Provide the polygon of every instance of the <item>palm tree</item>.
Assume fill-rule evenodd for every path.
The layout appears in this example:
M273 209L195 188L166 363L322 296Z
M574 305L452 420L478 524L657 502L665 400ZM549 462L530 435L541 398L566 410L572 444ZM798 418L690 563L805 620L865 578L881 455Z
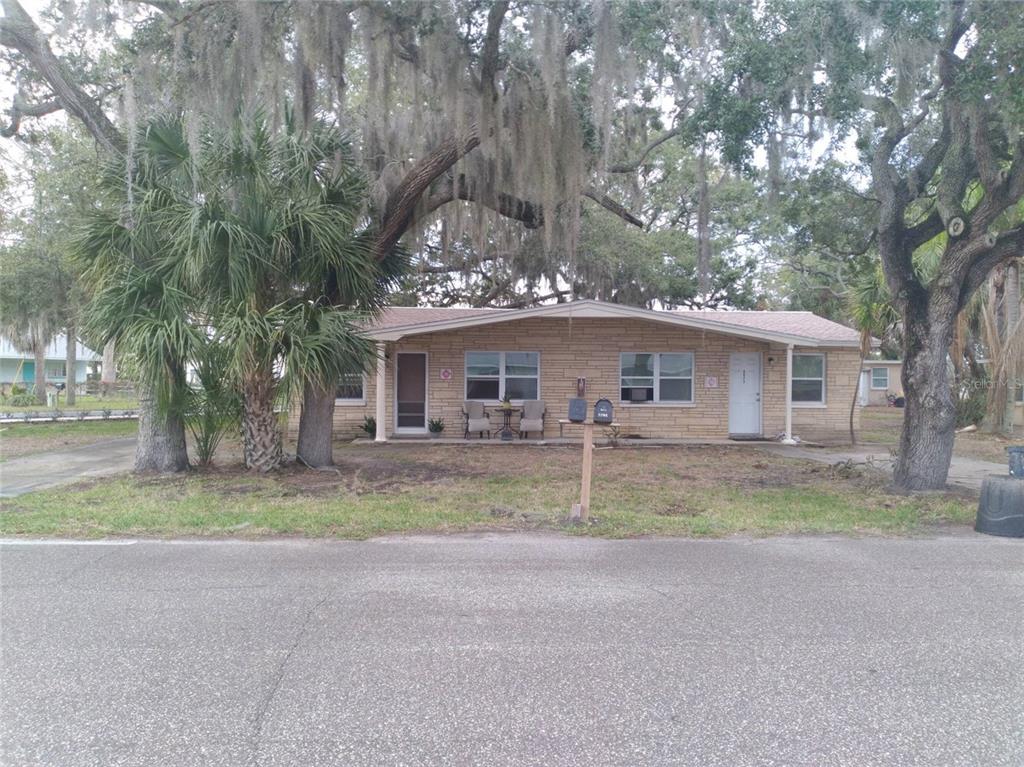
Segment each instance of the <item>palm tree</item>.
M115 211L132 222L124 225L117 216L94 216L88 250L118 254L90 272L101 275L109 290L97 292L91 328L106 328L103 340L116 336L126 359L134 360L140 377L152 386L164 417L178 420L173 408L189 357L197 353L196 333L230 349L225 372L242 396L244 451L247 466L264 472L279 466L283 455L276 407L289 396L331 390L343 372L367 367L372 359L371 345L357 333L357 324L379 307L395 261L377 265L370 256L369 237L357 234L363 222L365 188L343 136L319 122L300 132L289 119L280 131L272 131L262 113L252 112L222 131L207 126L191 144L180 118L153 121L138 139L129 191L113 177L108 189L116 199ZM172 295L169 301L152 294L144 300L142 288L157 288ZM118 293L138 298L131 308L114 300ZM161 343L141 343L145 336L161 329Z
M83 226L75 249L84 266L83 279L93 287L93 296L85 308L83 328L88 339L100 346L116 340L124 369L135 380L140 402L139 430L134 467L136 471L178 472L187 469L189 464L185 438L184 411L187 391L186 369L196 347L203 342L202 331L191 321L190 312L195 300L178 286L173 260L164 249L156 219L165 197L157 185L143 183L146 168L137 173L131 206L119 168L112 164L102 183L112 204L92 210Z
M382 308L390 291L396 287L409 267L409 256L403 249L396 247L382 260L373 265L347 261L343 266L329 271L323 284L310 286L310 301L325 301L330 305L352 307L368 315L376 313ZM296 452L299 460L312 467L323 467L333 464L332 437L337 379L308 380L304 389ZM364 275L375 271L373 291L367 291ZM365 232L361 238L367 247L372 240L372 232Z
M2 266L4 278L0 283L0 331L19 352L34 355L34 393L39 404L46 405L45 362L46 348L61 328L60 311L54 300L54 277L50 267L41 256L29 246L22 244L2 249Z
M231 349L225 373L241 394L243 443L246 466L261 471L273 470L284 460L277 407L309 387L326 391L345 371L369 367L373 346L357 332L367 313L378 307L386 272L373 261L364 229L366 188L344 136L320 121L299 130L291 119L275 131L258 109L239 116L227 129L204 125L197 140L189 140L182 119L162 119L149 124L137 143L130 190L116 191L121 209L131 214L132 239L145 239L142 275L158 275L164 290L173 292L172 314L147 315L158 325L193 328ZM139 370L172 401L176 375L148 360ZM117 306L112 303L105 319L108 328L119 327L116 336L127 358L148 353L124 338L125 327L116 323ZM183 364L194 350L185 333L174 334L164 351ZM112 286L142 278L131 269L112 270ZM122 261L132 262L131 248L124 248Z
M867 274L852 287L848 301L855 328L860 332L860 363L858 367L858 382L866 358L870 352L873 338L885 336L899 324L900 316L892 305L880 263L876 268ZM851 444L856 444L856 435L854 427L854 416L860 390L859 385L854 387L854 393L849 416L849 428Z

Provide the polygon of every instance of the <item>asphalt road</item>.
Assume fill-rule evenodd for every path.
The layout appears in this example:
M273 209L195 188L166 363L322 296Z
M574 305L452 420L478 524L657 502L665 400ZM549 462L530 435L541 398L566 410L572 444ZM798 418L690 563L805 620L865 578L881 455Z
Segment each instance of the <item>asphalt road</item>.
M153 542L110 545L6 544L0 547L2 650L0 738L4 765L626 765L983 765L1024 765L1024 542L962 534L932 539L645 540L621 542L524 535L393 538L364 542Z

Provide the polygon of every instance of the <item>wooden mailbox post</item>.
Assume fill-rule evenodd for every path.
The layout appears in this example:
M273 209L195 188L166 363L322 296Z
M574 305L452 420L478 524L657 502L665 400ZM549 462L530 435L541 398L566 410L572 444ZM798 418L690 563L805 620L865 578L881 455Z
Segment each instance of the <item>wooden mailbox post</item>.
M584 522L588 521L590 501L593 459L593 444L594 422L589 419L582 423L583 429L582 462L580 499L579 503L573 505L571 518ZM612 428L617 427L617 423L601 424L603 426Z

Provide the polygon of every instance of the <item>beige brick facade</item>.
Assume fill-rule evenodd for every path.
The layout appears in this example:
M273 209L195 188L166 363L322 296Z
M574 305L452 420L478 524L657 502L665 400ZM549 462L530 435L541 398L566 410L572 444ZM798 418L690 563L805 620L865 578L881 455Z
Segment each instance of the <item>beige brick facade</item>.
M428 356L428 417L445 419L447 437L462 436L462 405L465 394L465 351L532 351L540 354L540 396L547 404L545 437L558 437L558 419L567 417L567 400L574 395L577 377L587 378L587 397L591 404L602 395L612 400L623 434L651 438L728 437L729 359L730 352L759 352L762 360L762 435L771 438L784 431L786 347L723 334L686 329L643 320L534 318L409 337L387 345L386 425L389 436L394 430L394 365L396 352L426 352ZM624 404L619 401L619 356L621 352L694 352L694 404ZM798 437L813 440L841 439L848 431L849 407L858 380L859 356L855 349L795 349L826 354L826 404L819 406L793 406L793 431ZM375 415L375 374L366 375L365 404L338 404L335 413L335 433L339 437L359 436L364 417ZM441 377L444 370L452 371L448 381ZM859 407L855 423L859 426Z

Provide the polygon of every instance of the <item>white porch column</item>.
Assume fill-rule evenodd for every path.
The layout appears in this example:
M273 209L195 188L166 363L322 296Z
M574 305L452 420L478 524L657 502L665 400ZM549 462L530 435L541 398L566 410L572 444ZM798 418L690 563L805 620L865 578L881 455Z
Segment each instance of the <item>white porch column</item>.
M376 409L376 425L375 442L386 442L386 360L385 356L386 346L385 342L377 342L376 382L376 395L375 399Z
M796 444L792 432L792 386L793 364L793 344L787 344L786 361L785 396L785 431L783 444Z

